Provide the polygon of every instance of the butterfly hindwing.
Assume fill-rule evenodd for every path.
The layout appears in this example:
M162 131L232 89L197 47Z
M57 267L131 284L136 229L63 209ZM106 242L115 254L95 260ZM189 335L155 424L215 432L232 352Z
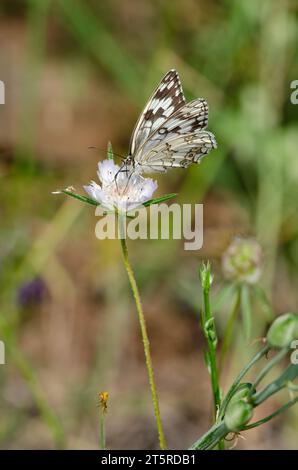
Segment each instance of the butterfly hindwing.
M130 155L134 156L138 153L144 144L149 140L151 135L159 128L163 126L164 122L174 113L185 104L185 100L178 74L175 70L170 70L163 78L155 91L149 100L136 125L132 135L130 147Z
M198 163L204 155L208 154L212 148L216 148L216 142L214 136L211 132L204 130L197 130L197 131L190 133L178 135L170 139L166 139L149 151L146 155L146 160L142 161L141 165L144 172L156 171L161 172L165 171L169 168L176 167L185 168L194 163Z

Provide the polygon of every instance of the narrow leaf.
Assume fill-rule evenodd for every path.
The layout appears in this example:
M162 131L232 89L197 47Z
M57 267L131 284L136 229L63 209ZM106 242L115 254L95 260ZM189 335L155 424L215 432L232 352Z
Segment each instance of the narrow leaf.
M229 303L229 299L234 298L235 288L236 290L235 284L229 283L220 288L212 298L213 302L213 309L214 311L219 310L227 303Z
M99 204L99 203L92 199L86 196L81 195L73 192L66 189L62 190L60 192L77 199L83 202L90 204L94 206L98 206Z
M109 142L107 148L107 159L109 160L113 160L113 151L111 142Z
M153 204L157 204L168 200L173 198L178 195L176 194L178 193L172 193L161 197L149 200L149 201L143 203L143 206L147 207Z
M272 320L274 316L273 313L272 308L265 292L260 286L256 285L253 288L253 294L257 297L266 316L268 321Z
M255 394L252 398L254 405L256 406L260 404L274 394L286 386L289 381L293 381L297 378L298 374L298 365L290 364L282 374L274 381L268 385L262 390Z

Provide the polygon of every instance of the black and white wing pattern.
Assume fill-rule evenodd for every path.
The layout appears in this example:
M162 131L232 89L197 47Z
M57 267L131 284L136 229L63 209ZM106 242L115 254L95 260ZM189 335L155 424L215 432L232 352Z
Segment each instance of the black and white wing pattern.
M158 145L152 148L138 164L140 169L137 167L139 172L143 172L147 173L154 172L164 172L171 168L186 168L193 163L199 163L202 157L206 155L214 148L216 148L216 142L212 133L204 130L185 134L178 134L169 139L165 139Z
M205 99L199 98L186 104L177 72L172 69L163 79L148 103L136 126L133 134L130 155L136 170L140 173L149 173L153 171L163 172L172 167L179 167L184 168L193 163L198 163L203 156L209 153L212 148L216 148L216 143L214 135L206 129L208 122L208 105Z
M150 98L147 104L139 118L132 134L130 146L130 154L131 156L135 155L155 131L157 129L162 126L165 121L174 113L185 104L185 100L178 74L176 70L170 70L163 78L158 86Z

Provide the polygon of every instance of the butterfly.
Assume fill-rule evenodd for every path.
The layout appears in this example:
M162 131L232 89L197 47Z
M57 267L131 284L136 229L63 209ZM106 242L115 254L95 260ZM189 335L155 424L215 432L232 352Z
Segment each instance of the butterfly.
M172 69L165 75L152 95L140 116L132 133L129 154L123 162L123 166L138 173L164 172L171 168L186 168L193 163L199 163L201 158L217 146L214 135L206 129L208 122L208 105L205 99L199 98L187 103L185 99L177 71Z

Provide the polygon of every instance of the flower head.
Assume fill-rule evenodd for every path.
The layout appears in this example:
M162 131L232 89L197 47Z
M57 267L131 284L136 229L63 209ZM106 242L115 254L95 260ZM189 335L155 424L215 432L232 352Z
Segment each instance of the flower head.
M107 392L100 392L99 395L99 404L103 413L106 413L108 408L109 393Z
M145 178L138 174L124 171L120 171L120 167L111 160L105 160L98 163L98 175L101 185L93 181L84 188L88 195L94 200L109 210L115 210L126 213L136 208L145 202L151 199L154 192L157 188L157 182L149 178Z
M250 284L255 284L259 280L262 270L262 251L260 246L257 241L253 239L236 237L232 242L223 255L222 260L222 266L225 277L228 279L241 282L246 282Z

